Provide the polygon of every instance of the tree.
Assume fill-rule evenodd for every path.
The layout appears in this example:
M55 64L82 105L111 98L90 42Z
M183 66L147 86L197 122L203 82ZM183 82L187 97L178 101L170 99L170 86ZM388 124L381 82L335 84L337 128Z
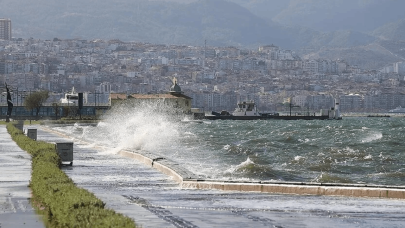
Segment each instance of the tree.
M26 110L31 111L34 109L36 109L36 116L38 117L40 109L43 105L43 104L49 97L49 91L38 91L32 93L28 96L26 98L24 102L24 107L25 105Z

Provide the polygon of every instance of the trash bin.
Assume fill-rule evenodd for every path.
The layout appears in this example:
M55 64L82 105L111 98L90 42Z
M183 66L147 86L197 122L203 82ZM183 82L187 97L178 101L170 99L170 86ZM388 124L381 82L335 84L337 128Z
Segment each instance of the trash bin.
M73 164L73 142L62 142L60 143L56 143L55 148L57 152L60 157L62 162L70 162L70 166L74 165Z
M33 140L35 140L36 142L37 138L37 129L27 129L27 136Z

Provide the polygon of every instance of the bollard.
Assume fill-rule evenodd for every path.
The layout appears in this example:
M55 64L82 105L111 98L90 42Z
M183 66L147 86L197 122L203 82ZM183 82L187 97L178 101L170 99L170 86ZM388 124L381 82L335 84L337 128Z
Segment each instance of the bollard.
M23 131L24 121L20 120L19 120L17 124L15 124L15 127L20 130Z
M73 142L66 142L62 143L57 143L55 144L55 148L57 152L60 157L62 162L70 162L70 166L74 165L73 164Z
M37 141L37 129L27 129L27 136L33 140Z

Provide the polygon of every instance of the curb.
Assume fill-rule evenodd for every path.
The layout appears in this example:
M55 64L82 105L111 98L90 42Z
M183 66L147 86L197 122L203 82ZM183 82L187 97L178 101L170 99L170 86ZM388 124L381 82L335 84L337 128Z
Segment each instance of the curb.
M128 150L121 150L118 154L127 157L135 159L149 166L154 168L171 177L180 184L182 188L207 189L214 189L226 191L260 192L265 193L291 194L300 195L317 195L338 196L361 197L386 198L393 199L405 199L405 186L389 186L377 185L355 184L316 183L300 182L282 182L260 181L254 182L232 181L221 181L200 179L190 172L183 168L177 163L165 158L156 156L151 153L136 152Z

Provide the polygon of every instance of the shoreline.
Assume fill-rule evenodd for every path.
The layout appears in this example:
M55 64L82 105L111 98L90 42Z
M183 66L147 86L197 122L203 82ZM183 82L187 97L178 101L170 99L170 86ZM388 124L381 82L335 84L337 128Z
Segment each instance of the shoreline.
M270 181L258 181L254 182L238 181L225 181L200 179L193 174L183 168L179 164L168 159L156 156L151 153L140 154L142 153L126 150L122 150L117 154L127 157L135 159L171 177L180 184L181 188L208 189L213 189L227 191L258 192L267 193L293 194L300 195L319 195L338 196L361 197L386 198L393 199L405 199L405 186L391 186L364 184L351 184L329 183L290 182Z
M267 181L254 181L250 182L242 181L231 181L213 180L200 178L193 173L182 167L179 163L149 152L134 151L125 149L118 152L117 154L126 157L138 160L146 165L159 171L169 176L179 184L181 188L200 189L213 189L227 191L256 192L285 194L306 195L344 196L355 197L367 197L393 199L405 199L405 186L373 185L375 184L355 184L333 183L299 182ZM66 138L71 138L60 132L51 129L46 126L42 126L42 129L50 131Z

